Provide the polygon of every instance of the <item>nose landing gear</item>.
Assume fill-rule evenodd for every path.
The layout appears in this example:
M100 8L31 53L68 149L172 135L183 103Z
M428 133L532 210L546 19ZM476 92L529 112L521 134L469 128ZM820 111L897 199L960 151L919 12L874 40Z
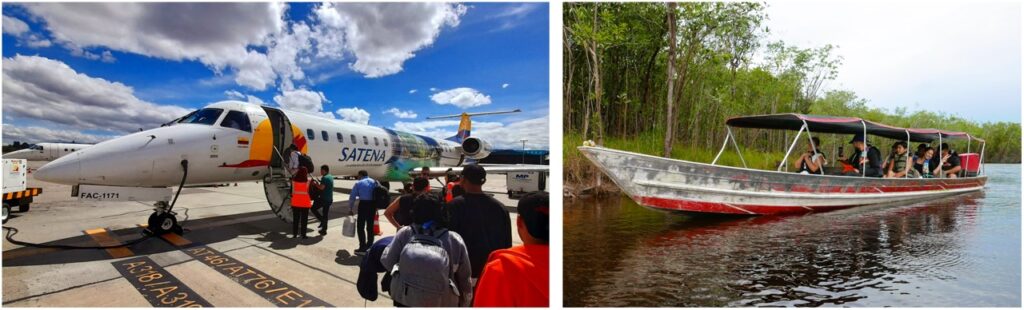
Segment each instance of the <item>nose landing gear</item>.
M155 212L149 217L147 230L148 230L155 235L162 235L166 233L174 233L179 235L183 234L183 229L178 223L175 212L171 211L167 203L167 202L160 201L155 204Z

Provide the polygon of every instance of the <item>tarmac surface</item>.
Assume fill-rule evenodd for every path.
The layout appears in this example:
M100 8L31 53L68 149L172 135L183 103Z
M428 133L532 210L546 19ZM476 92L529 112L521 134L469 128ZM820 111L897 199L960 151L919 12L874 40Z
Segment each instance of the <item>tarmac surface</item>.
M352 253L358 245L357 238L344 237L341 232L342 218L348 214L347 194L354 181L337 180L327 236L319 236L315 229L320 224L311 217L309 239L290 239L291 226L271 214L261 184L254 182L232 184L222 187L184 188L174 209L187 232L180 236L172 234L142 240L132 246L107 249L55 249L17 246L4 239L2 261L3 307L65 306L98 307L203 306L234 307L319 306L357 307L362 306L393 306L390 299L383 291L376 301L367 301L358 294L355 286L362 257ZM36 197L29 212L12 212L10 220L4 226L18 229L15 240L34 243L86 246L117 244L142 238L142 226L152 211L151 203L140 202L86 202L70 196L72 187L33 180L30 173L29 187L43 187L43 193ZM521 244L516 229L515 201L506 195L504 175L493 175L483 189L510 208L514 244ZM393 235L397 230L381 214L379 222L383 237ZM45 162L30 162L30 168L37 168ZM391 187L399 188L401 183L393 182ZM432 182L432 187L439 188L440 183Z

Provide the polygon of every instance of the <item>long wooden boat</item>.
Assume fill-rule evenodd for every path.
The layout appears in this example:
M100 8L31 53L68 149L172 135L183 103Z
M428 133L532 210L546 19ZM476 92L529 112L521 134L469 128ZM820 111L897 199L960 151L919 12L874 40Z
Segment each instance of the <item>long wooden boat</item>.
M685 161L593 146L583 146L578 149L632 199L643 206L663 210L708 213L758 215L804 213L886 203L917 202L982 190L988 177L981 175L958 178L884 178L814 174L801 174L789 172L759 170ZM948 140L960 134L933 130L914 130L885 126L883 130L877 127L867 133L882 136L895 136L894 132L911 135L910 142L931 141L930 137L944 137ZM791 114L782 116L790 120L800 120L802 131L816 123L838 119ZM854 123L863 131L868 126L859 119L845 118L845 122ZM819 132L848 133L853 130L834 128L824 130L818 125ZM774 128L790 128L773 121ZM765 123L750 127L765 128ZM743 123L730 121L730 126ZM826 123L834 127L836 122Z

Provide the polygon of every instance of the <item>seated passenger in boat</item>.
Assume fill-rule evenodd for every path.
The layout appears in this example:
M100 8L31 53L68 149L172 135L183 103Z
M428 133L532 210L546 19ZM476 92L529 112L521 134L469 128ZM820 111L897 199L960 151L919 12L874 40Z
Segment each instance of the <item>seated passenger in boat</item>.
M913 160L917 162L918 159L929 146L929 145L925 143L922 143L918 145L917 149L914 153L913 156Z
M911 169L912 163L912 159L910 158L906 142L899 141L894 144L892 153L886 163L885 168L885 178L894 178L915 177L914 174L917 170Z
M853 167L843 173L846 175L853 176L883 177L882 166L881 153L875 146L865 143L865 138L863 134L856 134L850 142L855 148L854 152L844 163ZM861 170L863 166L864 171Z
M930 147L926 147L921 151L919 152L913 161L913 167L919 176L923 178L932 178L932 170L938 166L937 161L934 157L934 149Z
M800 156L797 160L793 162L793 166L798 169L797 172L803 174L817 174L821 173L821 170L826 161L825 156L819 149L820 145L820 140L816 137L812 137L808 145L807 151Z
M947 143L941 143L941 168L936 168L933 174L936 175L941 175L943 172L947 178L956 178L958 173L962 170L960 158L959 154L952 150Z

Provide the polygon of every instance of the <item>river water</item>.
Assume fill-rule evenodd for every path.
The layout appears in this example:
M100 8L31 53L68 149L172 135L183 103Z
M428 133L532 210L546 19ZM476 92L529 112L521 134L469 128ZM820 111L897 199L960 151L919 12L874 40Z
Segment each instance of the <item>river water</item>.
M670 214L638 206L626 197L566 202L564 211L564 298L566 306L1014 306L1021 306L1021 165L986 165L989 178L985 191L903 206L867 207L797 216L773 216L730 218Z

